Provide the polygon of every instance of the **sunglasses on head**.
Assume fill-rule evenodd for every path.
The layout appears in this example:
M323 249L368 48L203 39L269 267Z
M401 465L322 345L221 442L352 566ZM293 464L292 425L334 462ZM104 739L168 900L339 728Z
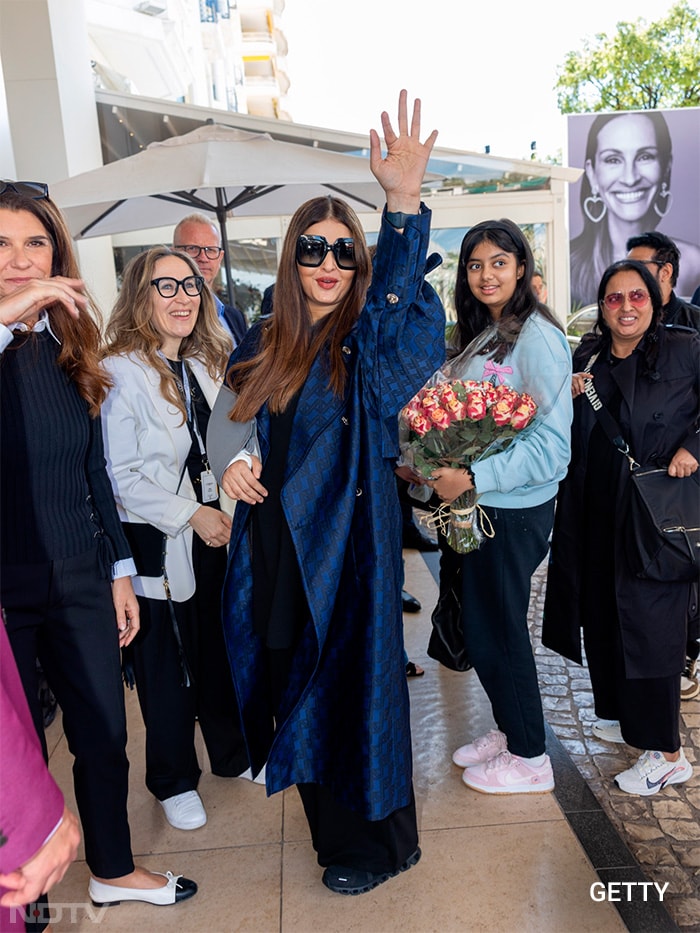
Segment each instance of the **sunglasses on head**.
M626 294L619 292L610 293L603 298L602 303L606 309L613 312L619 310L624 304L627 296L632 307L638 309L644 307L649 299L649 293L643 289L635 289Z
M47 199L49 195L48 189L48 185L44 183L23 181L0 181L0 197L7 192L13 192L21 196L36 200Z
M328 252L332 252L338 267L345 270L353 270L357 268L357 263L354 250L354 240L350 238L337 238L333 244L329 244L325 237L314 235L299 235L296 246L296 260L299 265L307 267L319 267L323 262Z
M161 277L151 280L150 284L156 288L161 297L166 298L173 298L176 294L181 286L184 293L190 297L194 297L202 293L204 284L204 280L202 276L196 275L191 275L179 280L172 277Z

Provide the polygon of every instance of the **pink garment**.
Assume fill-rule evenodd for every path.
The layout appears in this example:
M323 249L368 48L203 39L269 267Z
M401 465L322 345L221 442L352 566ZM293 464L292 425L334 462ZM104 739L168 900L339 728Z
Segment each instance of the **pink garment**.
M61 818L64 807L63 795L48 770L43 758L41 746L33 724L4 624L0 623L0 871L7 874L19 867L38 851ZM24 930L23 923L11 923L11 911L0 906L0 932ZM0 886L0 895L6 890ZM14 912L15 920L20 915Z

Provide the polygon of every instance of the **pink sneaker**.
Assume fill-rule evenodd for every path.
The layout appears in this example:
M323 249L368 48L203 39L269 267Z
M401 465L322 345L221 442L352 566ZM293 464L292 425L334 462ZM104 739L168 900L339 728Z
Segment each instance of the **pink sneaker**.
M554 789L554 779L550 760L547 755L543 764L539 766L531 766L522 759L506 751L503 751L495 757L484 763L465 769L462 779L467 786L479 792L490 794L546 793Z
M497 730L492 730L477 739L472 743L462 746L455 751L452 757L453 762L461 768L471 767L485 762L495 757L501 752L507 750L507 740L505 734Z

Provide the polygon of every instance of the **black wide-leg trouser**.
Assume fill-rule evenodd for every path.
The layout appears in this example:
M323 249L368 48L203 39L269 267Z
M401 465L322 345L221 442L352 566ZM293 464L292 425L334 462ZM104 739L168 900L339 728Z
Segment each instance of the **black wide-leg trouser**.
M37 657L61 708L65 733L74 761L73 770L75 794L83 830L87 864L94 875L104 878L120 877L133 871L127 804L129 764L126 753L126 722L118 636L110 582L101 575L96 548L75 557L38 564L2 565L0 595L6 619L7 630L32 716L47 759L42 712L38 696Z
M490 700L497 727L506 735L509 752L522 757L534 757L545 753L544 719L535 663L528 627L528 613L532 575L546 556L553 523L554 503L554 498L540 505L525 509L484 508L495 532L493 538L485 537L480 548L462 556L462 614L466 651Z

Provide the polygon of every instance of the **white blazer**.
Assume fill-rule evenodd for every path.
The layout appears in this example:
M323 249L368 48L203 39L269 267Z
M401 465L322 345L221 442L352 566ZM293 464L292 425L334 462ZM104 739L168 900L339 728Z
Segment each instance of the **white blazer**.
M109 356L102 363L114 384L101 410L106 461L121 521L149 523L167 534L166 568L173 600L179 603L194 595L195 583L192 561L192 527L187 523L199 506L185 463L191 447L191 435L180 411L164 399L160 391L160 374L136 355ZM209 405L213 407L221 382L212 380L203 364L195 359L187 359ZM149 598L164 599L163 577L136 576L133 580L135 593ZM231 508L229 500L221 505L230 513Z

